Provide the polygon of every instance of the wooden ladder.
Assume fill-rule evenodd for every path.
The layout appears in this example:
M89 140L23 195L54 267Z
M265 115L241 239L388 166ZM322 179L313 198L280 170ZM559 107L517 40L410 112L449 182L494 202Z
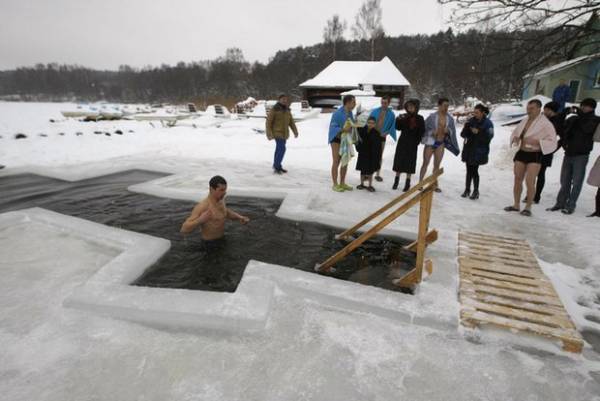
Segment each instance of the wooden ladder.
M431 260L425 260L425 251L427 246L437 240L438 235L436 230L429 231L429 225L434 191L437 187L438 177L443 174L443 169L440 169L382 207L336 237L341 240L349 240L361 228L397 205L401 204L395 210L369 229L353 240L342 249L314 268L319 273L331 273L334 265L343 259L369 239L376 235L384 228L416 204L420 204L418 236L416 240L404 248L416 253L416 263L414 268L401 278L393 280L393 284L399 287L412 289L423 280L423 268L431 275L433 268Z

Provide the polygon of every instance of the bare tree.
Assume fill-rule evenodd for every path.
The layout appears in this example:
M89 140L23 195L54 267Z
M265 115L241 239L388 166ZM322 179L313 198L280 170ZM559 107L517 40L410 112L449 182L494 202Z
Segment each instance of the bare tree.
M335 14L330 20L328 20L324 29L323 35L324 43L332 45L333 56L333 60L337 59L336 58L337 43L343 40L344 31L346 30L347 26L346 21L341 21L339 15Z
M224 58L227 61L237 63L244 63L245 59L243 53L241 49L236 47L231 47L233 48L227 48L226 51Z
M597 19L600 11L600 2L595 0L437 0L440 4L452 7L450 22L461 29L472 28L479 29L483 26L493 26L496 32L514 32L518 36L506 46L494 49L500 53L510 53L512 57L507 57L507 61L526 57L536 48L541 46L547 51L543 56L531 61L521 73L530 72L551 62L573 58L582 45L598 47L600 43L600 30ZM515 49L515 42L520 45Z
M355 17L355 23L352 27L353 36L359 40L366 40L370 42L371 60L375 60L375 46L377 40L385 35L381 20L382 16L381 0L366 0L361 6Z

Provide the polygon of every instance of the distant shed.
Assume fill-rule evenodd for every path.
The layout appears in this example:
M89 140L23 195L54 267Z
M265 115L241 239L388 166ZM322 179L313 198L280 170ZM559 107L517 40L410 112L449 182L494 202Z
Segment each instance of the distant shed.
M394 107L403 104L405 91L411 84L387 56L379 61L334 61L313 78L303 82L299 87L303 89L304 97L312 107L332 108L341 104L341 93L357 89L374 91L376 96L391 95Z

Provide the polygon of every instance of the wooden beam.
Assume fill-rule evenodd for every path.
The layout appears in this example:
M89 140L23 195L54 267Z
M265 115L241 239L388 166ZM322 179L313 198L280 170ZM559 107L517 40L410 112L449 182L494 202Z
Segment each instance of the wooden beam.
M532 287L541 288L539 287L548 288L553 288L550 282L546 280L538 279L533 279L522 277L515 276L508 274L503 274L503 273L472 269L463 265L460 265L459 268L461 274L468 274L474 277L478 277L489 278L501 281L518 284L525 285Z
M482 277L474 276L470 274L466 274L461 271L460 276L462 280L476 285L480 284L503 289L514 290L512 291L527 293L541 295L551 295L556 296L556 292L550 287L546 287L542 286L536 287L503 281Z
M426 246L427 246L438 240L438 231L434 229L435 230L430 230L427 234L425 238ZM418 240L415 240L415 241L404 247L404 249L414 252L416 252L417 247L418 243Z
M475 260L465 257L459 257L459 263L468 268L476 270L480 270L526 278L543 280L544 278L542 273L536 269L528 268L524 268L504 265L496 262L484 262Z
M501 297L534 303L551 305L559 307L563 306L559 298L549 295L541 295L527 294L489 286L481 284L477 285L472 285L463 281L461 284L461 289L464 285L464 288L471 289L481 294L487 294Z
M433 271L433 264L432 260L428 259L426 259L424 263L424 267L426 272L429 274L427 275L432 275Z
M563 330L556 328L552 328L542 325L530 322L521 321L481 311L477 311L461 310L461 320L470 324L480 325L481 324L490 324L512 330L525 331L534 333L543 336L560 340L563 345L563 350L575 353L582 353L583 341L577 334L577 332Z
M416 268L414 268L400 278L392 280L392 284L400 288L413 289L415 285L416 285L421 281L418 281L418 277ZM430 276L433 271L433 265L432 260L428 259L424 261L424 268Z
M430 185L421 192L422 193L417 194L406 203L402 205L392 213L386 217L377 224L354 240L321 264L316 266L315 271L323 273L330 272L330 268L353 251L388 225L397 218L419 202L425 197L433 193L434 185Z
M439 176L443 174L443 168L435 172L430 176L421 181L411 188L376 211L362 220L352 227L346 230L337 236L337 239L343 239L353 234L362 227L400 202L406 199L414 193L419 190L430 184L435 184Z
M433 197L433 191L429 191L425 196L421 198L420 204L418 236L417 241L418 241L416 253L416 265L417 283L420 283L422 279L422 273L425 257L426 241L426 237L428 230L431 210Z

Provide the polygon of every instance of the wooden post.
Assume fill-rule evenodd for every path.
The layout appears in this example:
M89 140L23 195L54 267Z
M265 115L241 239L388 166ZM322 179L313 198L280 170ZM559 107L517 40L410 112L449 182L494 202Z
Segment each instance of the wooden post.
M411 207L420 202L423 204L423 199L431 198L435 187L434 183L427 187L420 193L416 195L377 224L354 240L321 264L316 266L315 270L319 272L328 272L333 265L338 262L349 254L363 243L378 233L382 229L388 225L394 220L411 208ZM425 226L425 233L423 233L423 245L427 231Z
M392 283L397 286L403 288L411 288L422 281L423 273L422 273L424 267L430 275L434 266L430 260L425 260L425 251L427 244L428 228L430 217L433 196L433 192L429 192L420 202L419 228L418 237L416 243L416 262L415 267L401 278L393 280ZM432 188L435 188L435 183Z
M352 227L346 230L337 236L337 239L343 239L355 233L356 231L375 218L379 216L400 202L404 200L417 191L432 183L437 182L438 177L445 171L441 168L428 177L418 183L407 191L391 201Z
M420 205L419 223L416 258L416 279L419 284L422 280L422 275L423 265L425 260L426 238L428 230L433 197L433 191L429 191L421 200Z

